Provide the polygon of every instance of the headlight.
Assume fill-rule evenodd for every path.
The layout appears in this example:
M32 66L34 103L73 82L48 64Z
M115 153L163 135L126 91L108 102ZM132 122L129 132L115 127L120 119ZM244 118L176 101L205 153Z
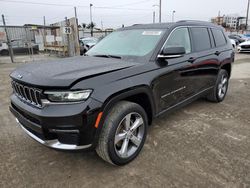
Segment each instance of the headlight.
M50 101L55 102L75 102L87 100L92 92L92 90L87 89L89 90L72 91L45 91L44 93Z

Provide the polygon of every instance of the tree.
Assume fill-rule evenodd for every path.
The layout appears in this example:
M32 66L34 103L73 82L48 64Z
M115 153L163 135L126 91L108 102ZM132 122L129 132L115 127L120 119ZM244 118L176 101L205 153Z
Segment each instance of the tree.
M82 23L82 28L86 28L87 24L86 23Z
M95 27L96 25L96 24L92 22L90 23L85 27L89 29L90 29Z

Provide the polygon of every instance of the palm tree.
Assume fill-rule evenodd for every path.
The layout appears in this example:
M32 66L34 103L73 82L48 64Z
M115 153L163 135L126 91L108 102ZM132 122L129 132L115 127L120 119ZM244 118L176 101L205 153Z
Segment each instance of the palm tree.
M87 24L86 23L82 23L82 28L86 28Z
M92 22L90 23L86 26L86 28L91 29L92 28L93 29L96 25L96 24Z

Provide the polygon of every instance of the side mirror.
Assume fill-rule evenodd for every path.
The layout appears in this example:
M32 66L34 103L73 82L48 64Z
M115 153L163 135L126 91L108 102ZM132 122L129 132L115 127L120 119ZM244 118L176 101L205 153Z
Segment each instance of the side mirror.
M171 58L175 58L182 57L186 52L184 47L166 47L168 48L164 48L161 53L161 54L158 55L158 58L162 58L164 59Z

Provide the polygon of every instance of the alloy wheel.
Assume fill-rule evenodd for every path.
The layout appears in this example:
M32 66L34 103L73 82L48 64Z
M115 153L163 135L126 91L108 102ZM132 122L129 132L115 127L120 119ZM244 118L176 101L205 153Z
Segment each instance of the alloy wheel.
M115 134L114 145L116 153L119 157L124 158L128 158L134 154L138 149L141 144L145 131L145 127L144 121L141 115L135 112L134 112L127 114L121 121L118 126Z
M226 75L222 75L220 82L218 86L218 95L221 99L222 98L226 95L228 84L228 79Z

